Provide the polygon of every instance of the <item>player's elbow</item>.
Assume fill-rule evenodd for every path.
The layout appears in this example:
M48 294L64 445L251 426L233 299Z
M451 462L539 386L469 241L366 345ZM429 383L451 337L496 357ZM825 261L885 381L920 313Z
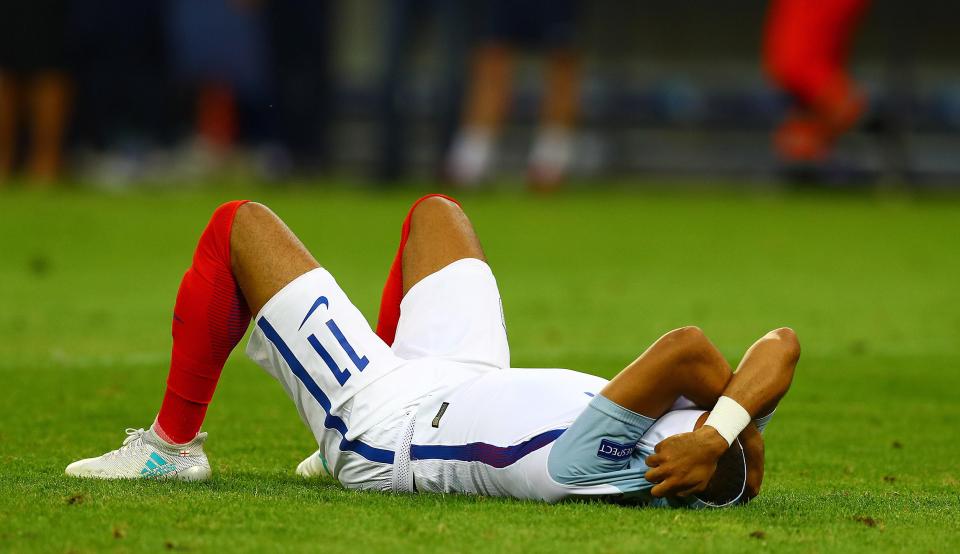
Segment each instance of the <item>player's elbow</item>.
M662 339L672 347L672 351L678 362L683 361L698 360L709 355L711 348L711 344L705 333L699 327L693 326L686 326L668 332Z
M707 339L705 334L698 326L685 326L668 332L663 338L664 339L681 351L688 352L695 351L703 345Z
M787 366L793 368L799 359L801 354L801 348L799 340L794 330L788 327L783 327L771 331L768 335L773 339L778 341L782 349L783 354L788 362Z
M690 325L692 326L685 326L671 331L666 335L677 340L689 342L696 342L705 338L705 334L700 327Z

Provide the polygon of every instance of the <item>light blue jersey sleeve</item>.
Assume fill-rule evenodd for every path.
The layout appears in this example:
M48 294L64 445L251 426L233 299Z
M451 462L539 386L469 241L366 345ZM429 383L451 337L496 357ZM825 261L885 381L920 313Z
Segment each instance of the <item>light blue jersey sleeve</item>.
M582 486L601 485L612 485L626 495L648 495L652 485L643 477L648 468L643 461L649 453L640 451L638 443L643 435L653 424L655 420L622 407L601 395L596 395L575 421L557 440L551 451L548 461L548 471L553 479L561 484Z
M753 420L758 429L761 434L763 434L770 421L774 415L776 410L775 410L762 417Z
M610 499L614 502L654 507L699 508L718 505L707 503L692 496L687 498L660 498L652 496L650 492L654 485L644 478L648 468L645 459L655 451L655 445L663 436L692 430L697 417L704 412L685 410L671 412L657 421L622 407L598 394L571 425L556 441L548 457L548 472L552 479L565 485L586 487L604 485L618 489L621 494ZM656 423L664 429L652 428ZM649 430L653 437L645 437Z

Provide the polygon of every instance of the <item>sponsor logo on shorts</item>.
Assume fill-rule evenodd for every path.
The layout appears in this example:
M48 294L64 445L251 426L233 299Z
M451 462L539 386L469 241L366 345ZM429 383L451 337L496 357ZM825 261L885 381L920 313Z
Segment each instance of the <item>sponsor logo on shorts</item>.
M597 454L598 457L614 461L621 461L629 458L634 450L635 446L622 444L606 439L602 439Z

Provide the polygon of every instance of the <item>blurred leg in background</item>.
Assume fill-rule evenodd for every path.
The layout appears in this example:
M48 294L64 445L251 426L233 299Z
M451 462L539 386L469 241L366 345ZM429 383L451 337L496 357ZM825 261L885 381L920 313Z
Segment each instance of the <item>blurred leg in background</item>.
M451 149L448 162L448 175L456 185L468 187L476 186L485 179L494 162L496 141L510 108L512 78L516 53L520 48L542 50L544 55L544 82L539 125L530 155L528 177L532 187L542 189L555 187L563 180L569 167L574 127L579 105L580 59L575 43L579 6L577 0L498 0L488 3L490 22L488 30L475 51L463 122Z
M0 2L0 181L5 180L22 164L29 179L35 184L44 185L52 183L59 175L63 161L63 151L71 98L71 82L66 70L64 45L65 41L67 9L66 0L38 0L29 2ZM21 155L18 147L22 143L27 147Z
M194 92L196 100L194 134L188 171L202 174L221 169L235 161L249 161L236 157L245 153L237 150L240 145L249 146L255 165L261 161L259 154L273 142L274 134L269 127L270 118L263 113L269 106L270 90L266 16L263 2L254 1L211 0L199 3L188 0L174 0L170 2L168 42L177 77L181 84ZM267 168L256 166L261 171Z
M0 75L0 187L11 176L14 166L18 133L19 106L20 94L16 79L13 74L8 71L2 71Z
M219 155L227 155L233 148L238 136L238 111L234 89L230 85L215 81L201 83L197 92L196 113L196 132L199 138L211 149Z
M46 71L33 76L27 89L27 95L30 103L28 112L30 116L30 140L31 148L27 164L28 175L37 183L50 183L56 180L62 167L63 150L71 93L71 87L69 79L64 73L55 71Z
M851 38L870 4L870 0L772 0L765 28L764 57L766 69L771 78L790 95L793 106L787 118L774 135L774 146L781 158L787 163L816 163L825 160L838 137L856 125L865 110L865 99L846 69Z
M564 179L569 168L573 149L574 131L579 105L580 81L580 56L573 48L559 47L550 52L546 61L545 97L543 103L540 125L530 156L528 172L528 182L531 187L538 190L548 190L557 187Z
M132 3L126 0L83 0L71 2L69 26L71 61L76 77L76 105L72 140L78 152L79 169L86 179L100 187L123 188L151 174L168 171L170 164L165 157L156 155L160 146L171 146L183 123L180 113L174 110L173 91L169 84L164 32L166 2Z
M493 162L494 142L508 110L514 53L512 47L499 42L489 42L478 47L474 55L464 114L464 120L451 147L448 171L449 177L455 185L462 187L477 187L487 175Z

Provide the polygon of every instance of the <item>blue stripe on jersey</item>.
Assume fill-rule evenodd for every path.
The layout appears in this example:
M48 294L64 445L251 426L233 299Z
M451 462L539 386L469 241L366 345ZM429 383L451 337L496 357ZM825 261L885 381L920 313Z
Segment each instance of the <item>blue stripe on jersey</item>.
M463 445L411 445L411 460L426 460L431 459L469 461L477 461L496 468L504 468L516 462L525 456L553 442L563 433L566 429L556 429L541 433L524 442L505 447L500 447L480 442Z
M303 366L277 332L265 318L261 317L256 323L267 338L274 346L297 377L325 411L326 415L324 422L325 428L337 430L343 436L339 445L339 450L354 452L373 462L392 464L394 460L394 452L392 451L373 447L362 442L346 439L347 427L344 421L339 417L331 414L331 404L329 399Z

